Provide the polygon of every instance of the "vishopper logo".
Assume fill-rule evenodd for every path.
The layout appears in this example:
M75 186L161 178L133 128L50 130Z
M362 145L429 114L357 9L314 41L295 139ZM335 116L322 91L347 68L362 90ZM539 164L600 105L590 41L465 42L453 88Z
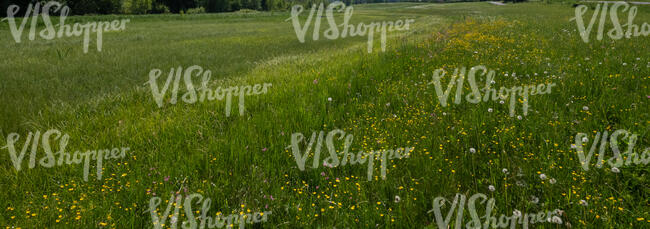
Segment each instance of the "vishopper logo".
M324 37L331 40L342 38L360 36L368 36L367 47L367 52L372 53L373 49L375 32L381 33L381 48L385 53L386 47L387 32L394 31L410 30L410 24L414 22L414 19L408 19L404 21L400 20L393 22L374 22L367 25L361 22L356 26L348 24L353 15L353 6L346 7L344 3L337 1L327 5L326 17L329 29L325 30ZM321 29L320 29L324 7L323 2L319 6L313 5L309 15L302 27L298 18L305 8L301 5L292 6L291 17L286 21L291 20L298 39L301 43L304 43L306 34L313 20L314 14L316 12L316 18L314 22L313 34L312 39L315 41L319 40ZM334 10L338 12L345 10L343 24L336 24L334 17ZM340 26L342 29L338 30Z
M7 136L7 144L0 149L7 149L16 171L20 171L22 167L22 162L30 146L31 146L31 152L29 155L29 169L33 169L36 165L38 146L39 148L39 139L42 143L42 147L45 155L46 156L37 161L39 165L48 168L55 166L62 166L64 162L68 165L73 164L79 164L84 163L83 175L84 181L88 181L88 176L91 159L96 161L96 171L97 180L102 180L103 164L103 160L114 159L121 159L125 158L126 153L130 148L126 147L100 150L90 150L85 152L75 151L72 155L66 152L66 148L69 140L69 135L63 134L59 130L51 129L41 135L40 130L35 133L29 132L29 133L18 155L15 145L21 136L17 133L12 133ZM52 146L50 143L52 137L59 140L59 151L55 153L59 156L57 160L52 150Z
M360 151L356 154L349 152L351 146L353 141L353 134L347 134L342 130L337 129L329 132L325 138L324 131L320 131L320 133L313 132L306 148L301 152L300 145L305 140L305 136L301 133L294 133L291 137L291 145L287 146L286 149L291 148L294 157L300 170L304 172L306 160L314 147L316 141L315 151L313 154L313 161L312 168L317 169L320 164L320 156L322 149L324 138L329 155L323 162L324 166L332 168L339 166L344 166L349 162L351 165L367 163L367 177L368 181L372 181L372 176L374 172L374 161L378 159L381 160L380 168L381 172L381 179L386 180L387 165L388 161L395 159L409 158L410 154L414 149L414 147L399 148L393 149L372 151L367 153ZM344 157L340 160L333 142L338 134L338 140L345 139L342 153Z
M609 17L614 28L610 29L606 34L613 40L618 40L624 37L627 38L650 35L650 24L644 22L641 27L634 24L634 20L637 14L637 7L620 1L613 4L609 11ZM590 35L596 21L599 21L596 39L598 40L602 40L604 35L605 26L608 10L608 3L605 3L597 5L587 26L585 28L585 24L583 17L588 10L589 7L585 5L580 5L575 8L575 17L569 20L575 20L577 25L579 34L585 43L588 43ZM627 23L622 25L619 20L618 13L620 7L623 7L621 11L622 12L628 11ZM627 27L626 31L621 27Z
M182 77L187 90L187 92L181 96L182 101L187 103L192 104L198 101L200 102L225 99L226 103L225 107L226 117L230 117L232 96L238 96L239 104L239 112L241 117L244 113L245 109L244 103L245 101L244 96L266 94L272 84L268 83L261 84L241 86L234 86L226 88L219 87L213 90L208 88L208 84L211 78L211 70L205 70L199 66L196 65L188 67L184 72L182 67L171 68L168 77L164 83L162 88L160 88L157 81L163 72L159 69L154 69L149 72L149 81L144 84L150 86L155 101L160 108L165 104L164 98L171 85L171 97L168 103L176 104L178 100L178 96L181 77ZM198 95L194 86L192 78L193 74L197 77L202 77L201 85L198 89Z
M7 18L2 19L2 21L7 20L10 26L11 33L16 43L21 43L24 29L26 24L30 21L31 14L31 25L28 36L31 41L35 40L36 34L36 28L39 14L42 18L46 28L37 33L40 37L46 40L51 40L55 38L72 37L84 36L83 45L84 54L88 52L90 37L90 33L96 33L97 50L102 51L103 33L104 32L125 30L126 23L130 22L130 19L115 20L111 22L90 22L85 24L75 23L71 26L64 23L71 9L56 1L51 1L46 3L41 8L41 3L29 4L23 19L18 27L16 24L16 19L13 17L19 12L20 7L16 5L9 6L7 10ZM60 12L58 28L58 33L55 29L50 18L49 12Z
M517 101L517 95L522 96L523 104L522 110L525 117L528 113L529 103L529 95L538 95L549 94L555 83L523 86L515 86L511 88L501 87L498 91L491 86L495 83L494 79L496 74L494 70L489 71L485 66L479 65L471 68L468 73L466 67L456 68L451 76L447 88L443 91L441 80L447 73L444 69L438 69L434 71L432 81L427 84L434 84L436 94L439 101L444 108L448 105L448 99L453 87L456 86L456 91L454 101L455 104L459 104L463 99L463 87L466 75L472 92L464 97L468 102L476 104L480 102L486 102L489 100L496 101L500 99L502 104L509 98L509 114L512 118L515 114L515 108ZM476 76L479 72L481 76L486 76L485 86L481 90L476 80ZM480 95L482 90L485 95Z
M159 207L162 201L160 197L154 197L150 199L149 206L149 211L151 215L153 223L155 229L168 228L176 229L179 221L179 210L184 207L185 215L188 220L181 223L181 228L188 229L220 228L226 226L226 228L231 228L235 225L239 225L240 229L245 228L245 224L252 224L262 222L267 222L268 216L273 213L269 211L241 214L231 214L228 216L221 215L219 211L214 218L209 216L209 211L211 207L211 198L204 198L202 194L195 193L189 195L183 200L182 195L176 195L172 194L162 215L158 213ZM196 221L194 214L199 214L198 210L193 210L192 205L196 204L201 206L200 214L199 218L200 222ZM169 218L169 224L167 224L167 218ZM170 212L173 207L173 213Z
M435 222L439 229L446 229L453 228L449 226L454 212L457 209L455 224L455 229L459 229L463 228L463 216L465 212L465 204L467 204L469 214L472 220L465 225L466 228L482 229L493 228L516 228L517 224L521 224L523 229L527 229L530 224L550 222L561 224L563 220L558 216L562 214L562 210L557 209L552 212L547 211L546 213L542 212L535 214L523 214L518 210L513 211L513 216L502 215L498 218L492 215L496 202L494 198L488 198L487 195L479 193L472 195L469 199L463 194L458 193L455 197L453 202L449 202L445 197L436 197L433 201L433 208L426 213L434 212ZM485 204L485 215L480 217L477 210L477 200L481 204ZM447 203L451 203L448 214L443 219L442 209Z
M604 161L608 142L614 155L613 157L607 160L607 162L611 167L612 172L616 173L620 172L620 167L629 166L633 164L637 165L641 164L646 165L650 162L650 147L645 148L645 149L641 155L634 151L638 138L638 134L630 134L630 131L618 129L609 135L608 131L601 132L597 132L591 144L588 155L585 155L584 148L585 144L590 141L586 133L578 133L575 137L575 144L572 144L571 148L576 149L583 169L588 172L590 163L595 152L598 148L598 158L596 164L596 168L602 168ZM620 143L621 141L627 144L627 149L624 154L625 156L622 155L620 149Z

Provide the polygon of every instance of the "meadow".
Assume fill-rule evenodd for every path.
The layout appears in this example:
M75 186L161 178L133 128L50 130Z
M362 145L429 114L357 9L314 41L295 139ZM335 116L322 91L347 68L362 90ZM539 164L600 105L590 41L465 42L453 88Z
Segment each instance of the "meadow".
M624 129L639 135L635 150L640 153L650 145L650 60L648 36L598 41L593 33L589 44L581 39L574 20L574 8L568 4L527 3L499 6L483 2L443 4L400 3L356 5L352 23L416 19L409 31L389 33L387 51L382 53L376 40L373 53L366 52L366 37L298 42L287 12L136 16L71 16L70 22L130 19L125 31L105 33L102 51L82 52L82 37L14 42L6 22L0 23L0 134L0 146L6 146L9 133L20 133L19 148L29 132L57 129L70 136L68 151L124 147L131 148L125 158L105 162L101 181L91 168L89 180L84 182L82 166L26 167L17 172L6 148L0 150L0 226L14 228L153 228L148 202L155 196L167 202L172 194L199 193L212 199L211 215L272 211L267 222L245 226L255 228L437 228L431 202L439 195L451 200L457 192L469 196L481 192L496 200L495 215L511 215L514 210L529 213L563 209L562 224L535 224L533 228L650 228L650 182L648 165L623 166L617 174L607 167L583 170L573 144L576 133L588 133L590 140L598 132ZM519 100L516 117L509 116L508 106L494 101L441 105L431 82L434 70L478 66L496 70L496 87L556 83L551 93L530 97L528 115L522 117ZM272 83L268 93L247 98L243 117L234 109L226 118L224 101L167 104L158 108L147 83L151 69L161 69L164 77L171 68L197 66L212 70L212 87ZM409 158L391 160L385 181L376 165L371 182L366 179L367 165L311 168L311 154L304 171L299 170L290 147L292 133L329 132L337 128L355 136L350 152L379 150L405 146L415 147ZM650 6L638 6L637 23L650 22ZM465 83L463 97L472 90ZM335 141L339 153L344 141ZM485 76L476 79L483 86ZM445 89L449 79L442 78Z

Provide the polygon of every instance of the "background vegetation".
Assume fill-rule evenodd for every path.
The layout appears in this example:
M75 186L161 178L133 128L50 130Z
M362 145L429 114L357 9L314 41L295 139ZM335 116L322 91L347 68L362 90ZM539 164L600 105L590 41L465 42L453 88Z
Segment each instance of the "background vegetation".
M334 2L332 0L60 0L72 9L71 13L76 15L97 14L146 14L169 13L202 13L227 12L238 11L243 9L263 11L285 10L294 5L299 4L308 7L314 4ZM347 5L373 3L414 2L435 2L439 3L450 2L463 2L484 1L486 0L341 0ZM3 0L0 3L0 9L4 9L13 4L21 6L21 11L20 15L24 14L25 7L30 3L37 2L34 0ZM526 0L504 0L507 2L522 2ZM0 11L0 16L6 16L6 11Z

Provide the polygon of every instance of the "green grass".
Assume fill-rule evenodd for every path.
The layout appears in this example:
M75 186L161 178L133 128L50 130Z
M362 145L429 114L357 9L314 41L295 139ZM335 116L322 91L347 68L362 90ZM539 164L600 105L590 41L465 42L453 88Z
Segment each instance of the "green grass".
M200 193L213 200L210 213L272 210L269 222L256 226L272 228L356 228L385 227L392 228L435 227L433 214L427 214L435 197L442 196L452 199L455 193L484 193L496 199L496 215L511 215L515 208L527 214L563 208L563 221L577 228L650 228L650 201L647 165L622 168L618 175L605 168L582 171L576 152L570 148L576 133L623 129L639 134L638 152L650 146L649 126L650 78L648 37L582 42L571 19L575 10L567 5L534 3L497 6L486 3L456 3L452 4L380 4L355 6L354 23L415 18L417 24L407 33L391 33L387 52L382 53L376 40L374 53L366 53L366 37L298 42L286 13L132 16L125 32L105 33L103 51L83 54L80 38L14 43L5 22L0 29L0 50L4 55L0 67L0 131L5 136L16 131L24 137L28 132L56 128L71 136L67 151L130 147L132 152L121 163L105 162L103 180L95 180L92 167L89 182L83 182L81 165L26 169L16 172L5 148L0 151L0 202L0 225L9 227L92 228L105 224L112 228L152 228L148 205L153 194L167 200L172 192ZM481 65L497 71L496 87L548 83L557 83L551 94L531 97L529 115L520 120L508 116L507 106L490 101L477 104L465 102L441 107L430 81L434 69ZM352 152L415 146L410 158L392 161L386 180L366 181L366 165L299 170L288 147L292 133L328 132L338 128L355 135ZM198 65L213 72L214 87L272 82L269 94L246 97L246 114L239 116L235 105L230 117L225 116L223 101L157 106L146 83L150 70ZM639 6L636 23L650 22L650 8ZM113 20L113 16L75 17L73 21ZM539 180L539 172L558 180L554 185ZM534 228L556 228L555 224L545 223ZM539 204L530 203L530 195L539 197ZM587 207L577 204L581 199L589 200ZM516 71L518 79L503 76ZM488 192L488 185L495 185L496 192ZM500 172L504 167L511 171L508 176ZM403 200L397 204L393 201L396 194ZM476 148L477 154L468 154L469 148Z

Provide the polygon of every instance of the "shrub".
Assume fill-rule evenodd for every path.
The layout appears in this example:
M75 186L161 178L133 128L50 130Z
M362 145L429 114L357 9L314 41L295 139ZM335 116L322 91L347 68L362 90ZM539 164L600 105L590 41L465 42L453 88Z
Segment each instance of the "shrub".
M186 13L189 14L199 14L206 13L206 11L204 7L199 7L197 8L192 8L187 10Z
M122 12L126 14L145 14L151 11L152 9L152 0L124 0L122 7Z
M154 3L152 7L151 13L162 14L167 14L171 13L169 7L163 4L158 3Z

